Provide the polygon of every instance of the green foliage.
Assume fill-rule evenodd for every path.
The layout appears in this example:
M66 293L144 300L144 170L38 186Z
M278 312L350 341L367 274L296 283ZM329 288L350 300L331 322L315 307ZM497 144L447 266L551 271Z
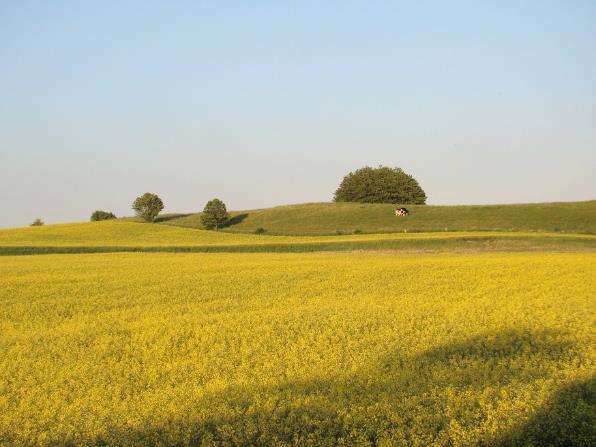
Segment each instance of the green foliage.
M259 227L255 230L255 234L263 234L267 231L262 227Z
M116 216L111 212L101 210L97 210L92 213L92 214L90 218L91 221L101 221L105 220L116 219Z
M137 216L145 220L150 222L154 221L158 214L164 207L162 200L155 194L147 192L141 196L137 197L133 203L132 208L135 212Z
M219 199L216 198L211 200L205 205L201 218L202 224L205 229L218 229L222 227L227 221L229 217L225 204Z
M33 227L36 226L43 226L44 224L44 222L39 218L37 218L29 225Z
M393 168L381 166L377 168L367 166L350 173L344 177L339 187L334 193L334 201L341 202L382 203L411 204L425 204L427 196L420 186L416 179L399 168Z

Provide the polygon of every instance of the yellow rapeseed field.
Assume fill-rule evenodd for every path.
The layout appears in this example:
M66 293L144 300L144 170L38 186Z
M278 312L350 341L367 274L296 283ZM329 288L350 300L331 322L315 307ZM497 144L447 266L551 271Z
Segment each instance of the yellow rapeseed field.
M162 253L85 254L0 257L0 444L9 445L483 445L540 445L557 441L559 445L588 445L594 442L595 313L596 253L425 254L361 253L182 254Z

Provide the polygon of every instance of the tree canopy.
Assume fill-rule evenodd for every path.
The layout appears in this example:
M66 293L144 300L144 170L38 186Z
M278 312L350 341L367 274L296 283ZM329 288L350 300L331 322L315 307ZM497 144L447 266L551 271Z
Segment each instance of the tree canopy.
M382 166L375 168L366 166L350 173L344 177L334 195L334 201L341 202L384 203L411 204L425 204L427 196L415 178L408 174L400 168L393 168Z
M152 222L156 218L159 213L164 207L162 200L155 194L147 192L141 196L137 197L133 203L132 208L135 212L137 216L143 218L144 220Z
M201 218L204 228L209 229L219 229L225 224L229 217L227 211L226 206L220 199L214 198L216 199L210 200L205 206Z

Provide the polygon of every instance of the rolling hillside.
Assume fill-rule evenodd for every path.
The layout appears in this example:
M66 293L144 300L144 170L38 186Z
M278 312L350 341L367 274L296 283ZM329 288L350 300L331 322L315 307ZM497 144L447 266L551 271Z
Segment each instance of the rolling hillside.
M251 211L231 213L230 224L221 231L201 230L200 214L174 215L161 215L155 225L128 219L19 228L0 231L0 254L82 253L139 251L202 252L292 252L358 250L469 250L475 251L580 250L594 250L596 246L596 201L583 202L493 206L410 206L410 216L398 218L393 215L393 205L379 204L330 203L291 205ZM265 234L254 234L257 228L265 228Z
M326 235L359 231L366 233L457 231L540 231L596 234L596 200L591 201L531 204L471 206L407 206L411 213L408 217L398 218L393 215L394 206L389 204L329 203L317 203L282 206L265 209L233 212L230 225L222 231L252 233L258 228L264 228L268 234L303 235ZM200 214L163 216L161 224L195 228L201 228Z
M283 236L246 234L204 230L118 220L110 221L53 225L0 230L0 255L68 253L135 252L294 252L362 250L406 250L427 251L431 250L502 251L553 250L559 251L596 249L596 235L531 232L491 232L487 231L465 232L449 232L357 234L309 236Z

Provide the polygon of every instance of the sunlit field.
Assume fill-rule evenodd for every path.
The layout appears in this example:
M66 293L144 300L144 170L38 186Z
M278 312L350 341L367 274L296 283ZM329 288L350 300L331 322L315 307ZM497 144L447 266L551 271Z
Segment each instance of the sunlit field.
M0 445L256 445L517 445L591 445L594 441L596 253L404 254L394 253L282 253L254 254L122 253L0 257Z
M231 224L223 231L238 232L253 232L258 228L264 228L268 234L303 235L332 235L338 232L352 233L357 229L366 233L452 231L495 231L589 233L596 234L596 200L581 202L562 202L525 204L495 205L442 206L424 205L406 205L411 213L406 219L396 219L394 213L395 205L375 203L353 203L347 202L299 204L252 210L234 212ZM195 228L202 228L200 213L166 215L159 219L162 224Z
M596 235L531 232L460 231L453 232L365 234L344 234L329 236L281 236L229 233L171 226L113 220L100 222L63 224L0 230L0 254L86 253L101 252L144 251L200 252L227 251L293 252L318 251L407 249L420 250L452 249L491 250L529 250L533 249L564 250L596 250Z

